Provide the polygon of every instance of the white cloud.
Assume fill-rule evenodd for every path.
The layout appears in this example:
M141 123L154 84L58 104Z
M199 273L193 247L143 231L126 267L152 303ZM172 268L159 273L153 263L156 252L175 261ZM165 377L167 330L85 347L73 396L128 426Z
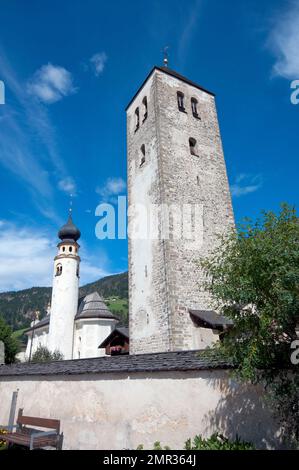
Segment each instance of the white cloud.
M7 225L5 228L1 227L0 238L0 291L17 290L27 288L34 286L48 286L51 284L52 267L52 260L55 247L54 240L53 244L48 237L34 231L25 229L19 230L16 226Z
M71 177L66 177L58 182L58 188L62 191L66 192L67 194L71 194L74 196L76 193L76 185L74 181Z
M233 197L238 197L246 195L255 192L261 188L263 183L263 181L261 175L254 175L256 176L245 174L241 174L236 177L235 184L231 185L231 193Z
M0 243L0 291L18 290L29 288L35 286L51 286L52 282L53 266L53 258L56 252L56 242L55 237L51 238L46 232L43 233L39 230L35 230L31 228L20 228L14 225L1 220ZM97 257L91 256L83 246L81 250L82 259L81 266L80 284L83 285L90 282L93 282L104 276L113 274L104 268L106 267L108 260L104 253L100 253Z
M53 103L59 101L64 97L74 93L78 90L73 86L73 79L71 73L61 66L55 66L50 63L42 66L39 70L37 70L32 78L28 83L28 92L36 96L41 101L47 103Z
M200 11L202 3L202 0L195 0L192 5L189 9L189 13L185 23L179 40L178 49L178 56L182 67L183 67L187 57L187 51L189 47L197 25L199 19Z
M57 144L56 131L52 124L46 107L38 100L33 100L26 87L18 78L6 57L5 52L0 44L0 71L1 77L5 82L7 89L14 99L17 105L13 108L9 100L5 106L5 115L1 123L0 156L0 164L14 175L20 184L26 187L39 211L45 216L59 224L59 217L55 214L54 195L54 189L56 185L53 181L53 175L60 175L61 180L68 176L65 164L58 151Z
M273 67L273 75L280 76L289 79L299 79L299 1L292 1L289 8L285 13L281 13L275 22L269 37L268 45L273 52L276 58L276 61Z
M84 285L88 283L97 281L97 280L110 275L114 273L105 270L105 268L101 267L100 261L98 266L94 264L93 263L92 261L83 256L82 255L82 259L80 269L80 273L81 285Z
M115 178L108 178L104 186L96 188L96 193L100 195L102 197L106 199L108 199L112 196L114 196L119 195L124 193L126 189L126 183L122 178L118 177L113 177Z
M103 73L105 65L107 60L107 56L105 52L101 52L94 54L90 59L90 61L91 65L96 77Z

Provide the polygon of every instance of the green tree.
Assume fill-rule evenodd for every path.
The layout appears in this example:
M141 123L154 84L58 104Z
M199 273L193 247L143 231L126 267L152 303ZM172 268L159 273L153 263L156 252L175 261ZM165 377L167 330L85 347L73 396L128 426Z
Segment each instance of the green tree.
M63 355L57 350L53 352L49 351L47 347L39 345L37 349L32 356L31 361L32 362L40 363L43 362L47 362L58 361L63 360Z
M299 442L299 366L291 363L291 343L297 339L296 328L299 321L299 222L295 210L284 204L278 215L272 212L264 212L260 220L254 223L248 219L239 229L222 240L221 247L202 263L207 275L207 286L215 300L215 306L226 316L233 320L234 324L230 331L224 334L218 348L233 360L239 377L244 380L265 385L266 393L287 437Z
M204 438L200 435L195 436L193 440L189 439L185 442L185 449L188 450L253 450L254 448L253 444L249 442L243 441L237 436L234 440L230 440L222 435L217 433L213 433L209 438Z
M10 326L6 323L4 319L0 316L0 341L3 341L5 349L5 363L9 364L15 362L15 357L19 350L19 344L18 342L12 335L13 332Z

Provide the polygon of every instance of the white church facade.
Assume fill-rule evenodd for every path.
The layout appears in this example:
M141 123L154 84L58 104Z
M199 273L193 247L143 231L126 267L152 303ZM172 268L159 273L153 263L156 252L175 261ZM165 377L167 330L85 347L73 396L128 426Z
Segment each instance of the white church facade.
M109 311L98 292L91 293L79 299L79 286L80 266L79 247L78 240L81 234L79 230L74 224L70 213L68 221L60 230L58 235L61 240L58 244L58 252L54 259L54 265L52 297L46 317L39 321L35 320L26 332L28 338L25 357L30 359L39 346L47 347L51 352L58 351L62 354L64 359L75 359L97 357L105 354L105 349L99 349L99 345L111 334L119 320L113 313Z

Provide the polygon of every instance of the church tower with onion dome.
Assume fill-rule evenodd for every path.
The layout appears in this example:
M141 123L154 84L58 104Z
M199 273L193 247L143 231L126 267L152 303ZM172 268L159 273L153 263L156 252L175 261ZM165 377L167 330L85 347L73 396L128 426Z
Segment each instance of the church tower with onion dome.
M58 236L61 241L57 244L58 252L54 259L54 270L49 331L48 346L49 350L53 352L56 350L62 354L65 360L72 359L73 355L74 329L74 321L78 308L79 282L79 274L80 258L78 254L79 250L79 245L77 242L81 234L79 230L73 223L71 211L67 223L60 229Z

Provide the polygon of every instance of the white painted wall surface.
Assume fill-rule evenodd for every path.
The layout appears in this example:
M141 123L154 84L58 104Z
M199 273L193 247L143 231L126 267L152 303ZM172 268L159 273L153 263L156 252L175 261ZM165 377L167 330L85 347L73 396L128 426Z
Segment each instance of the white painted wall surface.
M158 440L174 449L182 449L185 441L199 433L208 436L215 430L222 432L229 437L233 437L237 434L243 438L254 442L258 448L280 448L279 439L269 411L265 407L257 390L239 385L230 381L226 371L215 371L133 373L129 375L122 373L72 376L8 378L0 377L0 424L7 424L13 391L19 389L17 408L24 408L24 414L35 416L60 419L64 436L64 449L134 449L140 444L144 444L145 448L152 449L154 442Z
M53 287L51 305L51 315L49 333L49 339L48 346L51 351L58 350L63 354L64 359L72 359L74 323L74 318L77 312L78 304L78 299L79 279L77 275L77 269L79 260L77 256L66 255L65 257L56 257L54 265ZM62 264L62 275L56 276L56 268L57 264Z
M39 346L48 347L48 332L49 328L48 325L43 328L39 328L38 330L34 331L34 333L32 336L32 332L29 332L27 336L28 336L28 340L27 344L26 349L24 360L28 360L30 353L32 338L33 340L32 348L31 352L31 356L32 356Z
M77 320L75 324L74 341L74 348L73 357L74 359L83 358L88 358L97 357L105 355L105 349L98 349L99 346L110 334L114 330L117 320L113 319L86 319L82 320Z

